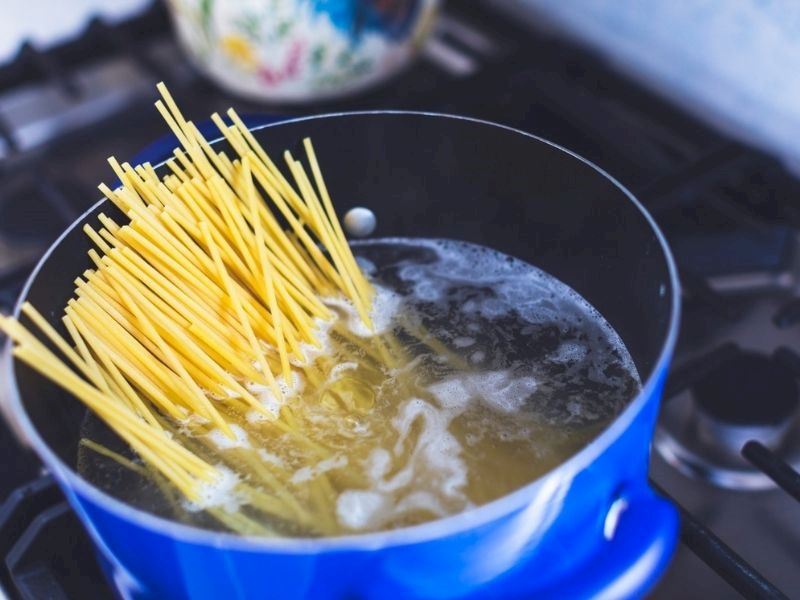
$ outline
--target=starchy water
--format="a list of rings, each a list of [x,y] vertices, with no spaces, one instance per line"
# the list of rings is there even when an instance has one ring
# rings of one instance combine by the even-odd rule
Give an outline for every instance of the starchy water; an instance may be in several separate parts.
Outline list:
[[[290,420],[292,431],[280,430],[258,413],[228,415],[239,420],[234,441],[213,430],[202,435],[175,430],[177,436],[206,460],[224,466],[226,477],[208,490],[202,503],[189,504],[151,473],[119,463],[87,447],[80,448],[79,469],[91,482],[138,507],[199,526],[262,535],[320,536],[380,530],[415,524],[468,510],[515,490],[560,464],[593,439],[637,393],[641,382],[623,342],[601,315],[573,290],[540,269],[490,249],[458,241],[407,239],[381,239],[355,245],[357,258],[377,290],[373,309],[374,331],[367,329],[347,302],[329,301],[338,318],[320,328],[321,349],[308,349],[308,365],[299,366],[286,400],[276,398],[265,388],[252,388],[274,412]],[[131,457],[97,419],[89,417],[84,425],[84,437]]]

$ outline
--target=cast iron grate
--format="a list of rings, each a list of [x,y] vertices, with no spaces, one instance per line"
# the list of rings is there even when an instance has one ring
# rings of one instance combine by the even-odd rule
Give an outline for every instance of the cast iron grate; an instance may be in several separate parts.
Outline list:
[[[732,549],[701,523],[665,490],[651,479],[651,484],[662,495],[677,505],[681,516],[681,539],[692,551],[730,584],[736,590],[747,598],[785,598],[786,596]],[[665,385],[663,402],[668,402],[675,396],[698,383],[724,363],[743,351],[735,344],[727,342],[674,368],[670,374]],[[769,476],[780,488],[800,502],[800,474],[795,469],[758,441],[751,440],[742,445],[741,454],[756,467]],[[800,376],[800,356],[788,348],[781,348],[775,352],[775,358],[790,366],[796,377]]]

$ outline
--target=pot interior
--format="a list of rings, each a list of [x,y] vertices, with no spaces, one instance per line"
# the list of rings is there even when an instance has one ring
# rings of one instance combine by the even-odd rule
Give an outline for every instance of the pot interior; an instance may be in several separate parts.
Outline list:
[[[330,191],[340,215],[353,206],[367,206],[377,215],[376,237],[400,236],[456,239],[484,245],[525,260],[564,281],[597,308],[619,334],[633,358],[643,383],[652,373],[669,331],[673,297],[668,260],[658,236],[640,210],[617,185],[590,165],[541,140],[494,125],[457,118],[407,113],[369,113],[328,116],[285,123],[260,129],[254,134],[277,161],[285,148],[302,156],[302,138],[311,136]],[[75,467],[84,407],[60,389],[17,361],[14,369],[23,407],[47,445],[70,467]],[[90,245],[80,226],[85,222],[95,223],[101,211],[124,221],[110,202],[104,202],[73,227],[51,252],[32,281],[26,297],[64,334],[60,319],[67,300],[72,296],[75,278],[91,265],[86,253]]]

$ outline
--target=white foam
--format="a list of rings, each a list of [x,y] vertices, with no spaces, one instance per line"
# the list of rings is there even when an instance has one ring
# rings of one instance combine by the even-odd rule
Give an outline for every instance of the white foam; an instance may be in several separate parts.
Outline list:
[[[399,367],[391,368],[386,371],[390,377],[395,378],[404,373],[413,371],[419,367],[424,361],[424,356],[418,356]],[[434,360],[438,359],[440,355],[434,356]],[[447,362],[448,358],[444,356],[444,361]]]
[[[322,301],[330,307],[340,308],[345,314],[346,325],[351,332],[361,337],[368,337],[383,333],[390,328],[402,303],[401,297],[393,291],[378,285],[373,285],[375,292],[370,312],[372,323],[371,329],[364,323],[352,302],[342,297],[326,297]]]
[[[353,530],[360,530],[379,527],[386,522],[413,511],[423,510],[441,517],[447,515],[450,511],[444,507],[434,493],[423,490],[413,491],[395,502],[391,495],[370,490],[346,490],[340,494],[337,500],[337,518],[342,525]],[[463,510],[472,506],[472,502],[465,502]]]
[[[353,530],[359,530],[374,526],[382,519],[382,515],[390,501],[385,494],[367,490],[346,490],[338,495],[336,508],[337,518],[341,525]]]
[[[322,474],[331,470],[345,467],[348,463],[348,459],[345,455],[339,454],[323,460],[312,466],[303,467],[294,472],[290,480],[294,484],[302,483],[315,478]]]
[[[367,328],[360,319],[351,330],[358,335],[367,336],[380,334],[386,332],[390,327],[397,314],[399,308],[401,304],[401,299],[399,295],[389,289],[378,286],[374,286],[375,290],[370,316],[372,321],[372,329]]]
[[[369,275],[373,275],[377,270],[375,263],[368,259],[361,256],[356,257],[356,261],[358,265],[364,274]]]
[[[509,369],[460,374],[430,384],[427,389],[436,400],[436,406],[421,398],[410,398],[399,405],[391,424],[398,436],[392,449],[373,448],[364,464],[364,472],[369,481],[369,489],[347,490],[341,494],[337,503],[337,517],[341,525],[353,530],[378,528],[408,512],[421,510],[436,515],[444,515],[455,510],[462,510],[471,504],[465,490],[468,479],[468,469],[463,457],[463,449],[460,442],[450,431],[451,422],[479,399],[490,409],[504,413],[517,412],[537,387],[534,377],[517,375]],[[401,460],[403,466],[395,471],[393,465]],[[413,438],[413,447],[407,447]]]
[[[291,371],[291,381],[287,384],[282,374],[276,379],[279,387],[286,398],[290,398],[297,395],[303,391],[305,385],[305,381],[301,374],[295,371]]]
[[[302,358],[298,359],[294,357],[290,357],[290,363],[296,366],[304,366],[314,361],[318,356],[331,354],[333,348],[330,338],[330,330],[333,324],[333,320],[324,320],[320,318],[315,318],[312,332],[319,343],[319,347],[304,341],[300,343],[300,349],[302,354]]]
[[[178,421],[179,425],[179,432],[185,435],[192,435],[196,427],[210,423],[210,419],[193,412],[186,417]]]
[[[291,380],[288,384],[282,374],[274,374],[278,387],[284,397],[289,398],[298,394],[303,390],[305,381],[301,374],[293,370],[290,373]],[[250,381],[252,382],[247,382],[245,386],[251,394],[261,394],[272,389],[265,385]]]
[[[338,364],[334,366],[331,370],[329,374],[329,381],[333,381],[337,379],[344,372],[350,370],[354,370],[358,368],[358,363],[351,361],[347,361]]]
[[[548,359],[555,362],[567,363],[575,361],[580,361],[584,359],[588,352],[588,347],[585,345],[572,340],[568,340],[561,343],[555,353],[549,355]]]
[[[248,387],[248,391],[255,395],[261,404],[270,414],[275,420],[279,417],[281,408],[285,402],[285,398],[277,398],[268,386],[260,384],[251,383]],[[256,422],[259,418],[254,416],[250,417],[248,412],[248,419],[255,419],[250,422]],[[250,411],[256,414],[258,414],[258,411]]]
[[[257,451],[258,456],[265,462],[279,467],[283,467],[285,463],[282,458],[275,454],[269,452],[263,448],[259,448]]]
[[[366,470],[367,474],[372,481],[379,481],[388,473],[391,468],[391,455],[389,451],[383,448],[375,448],[370,454],[367,460],[367,466]]]
[[[239,477],[231,470],[223,465],[217,465],[218,476],[215,481],[202,484],[199,489],[200,498],[196,501],[183,500],[183,505],[189,512],[197,512],[209,508],[220,507],[229,512],[234,512],[239,509],[243,501],[236,492],[235,488],[239,482]]]
[[[366,469],[371,485],[370,490],[347,490],[341,494],[337,503],[337,515],[341,524],[352,529],[375,528],[411,510],[424,510],[437,514],[446,514],[439,501],[432,493],[421,492],[420,488],[434,489],[442,496],[464,507],[469,502],[463,489],[467,481],[467,467],[461,455],[462,449],[460,443],[449,431],[450,422],[461,410],[437,408],[421,398],[411,398],[402,404],[391,424],[398,433],[398,439],[391,453],[383,448],[374,448],[367,460]],[[419,420],[422,424],[416,442],[402,468],[389,477],[393,459],[404,454],[413,424]]]
[[[530,264],[487,248],[469,243],[441,239],[431,240],[412,238],[383,238],[372,240],[361,240],[356,245],[368,245],[391,244],[426,249],[434,253],[436,259],[421,265],[417,260],[402,261],[397,268],[399,277],[412,286],[413,294],[417,299],[432,302],[442,301],[454,285],[470,285],[491,288],[494,294],[477,299],[470,299],[459,306],[461,313],[472,313],[485,318],[496,318],[514,311],[529,323],[569,322],[582,312],[584,318],[599,325],[613,348],[619,350],[625,369],[635,374],[636,369],[619,336],[597,310],[567,285]],[[469,323],[466,328],[475,334],[481,330],[479,323]],[[482,357],[474,362],[482,362]]]
[[[422,510],[438,515],[448,514],[449,510],[442,503],[445,499],[462,510],[471,505],[465,491],[468,475],[468,468],[462,457],[463,448],[457,438],[449,431],[452,421],[480,398],[489,408],[506,413],[517,411],[536,388],[535,378],[515,376],[509,369],[450,377],[429,386],[427,390],[433,394],[439,406],[435,406],[420,398],[412,398],[401,404],[391,424],[399,435],[391,452],[384,448],[376,448],[370,454],[365,465],[365,472],[371,482],[369,490],[348,490],[342,493],[337,504],[337,517],[343,526],[356,530],[378,527],[411,511]],[[414,447],[409,451],[407,446],[414,423],[420,424]],[[392,462],[410,452],[402,468],[392,474]]]
[[[438,516],[445,516],[448,512],[437,497],[429,491],[419,490],[411,493],[401,499],[396,505],[395,512],[399,514],[420,510],[424,510],[432,513]],[[464,504],[464,509],[471,507],[472,503],[468,502]]]
[[[511,370],[500,370],[463,374],[445,379],[432,385],[428,389],[445,409],[453,409],[462,410],[473,400],[479,398],[493,409],[506,413],[511,413],[519,410],[537,387],[535,378],[531,376],[515,376]]]
[[[571,416],[583,420],[592,420],[599,417],[598,413],[593,409],[591,403],[584,402],[582,399],[572,399],[566,402],[566,408]]]
[[[219,429],[215,429],[208,433],[209,439],[215,444],[218,449],[223,450],[234,448],[250,448],[251,446],[247,433],[242,428],[235,424],[230,424],[229,426],[235,437],[234,439],[229,438],[224,432]]]
[[[537,388],[536,378],[530,376],[514,377],[509,371],[486,373],[482,377],[474,376],[471,382],[483,400],[499,411],[509,413],[518,411]]]
[[[253,409],[246,413],[246,419],[248,423],[255,424],[274,421],[278,417],[272,412],[268,415],[263,412]]]
[[[427,388],[435,397],[439,404],[444,410],[462,412],[475,397],[465,377],[457,376],[444,379],[431,385]]]
[[[477,350],[470,355],[469,359],[471,363],[476,364],[483,362],[486,357],[486,353],[481,350]]]
[[[292,370],[292,380],[290,385],[287,385],[282,375],[276,377],[276,382],[281,393],[281,397],[276,397],[270,386],[259,383],[249,382],[246,385],[247,390],[257,398],[261,404],[270,414],[275,419],[279,417],[281,409],[288,399],[296,395],[301,392],[304,386],[304,378],[298,373]],[[254,410],[248,412],[246,416],[248,421],[252,423],[261,422],[265,420],[269,420],[269,416]]]
[[[414,261],[403,265],[397,270],[400,277],[414,286],[414,296],[430,302],[441,301],[449,287],[456,283],[466,283],[491,287],[496,292],[496,296],[465,304],[463,308],[467,312],[475,311],[487,317],[497,316],[508,311],[509,297],[513,295],[523,302],[542,297],[541,290],[551,279],[543,277],[541,271],[514,259],[506,260],[504,256],[486,248],[466,243],[444,240],[390,239],[383,242],[411,245],[432,250],[438,259],[424,265]]]
[[[476,342],[475,338],[463,336],[460,336],[453,339],[453,345],[457,348],[466,348],[475,344]]]

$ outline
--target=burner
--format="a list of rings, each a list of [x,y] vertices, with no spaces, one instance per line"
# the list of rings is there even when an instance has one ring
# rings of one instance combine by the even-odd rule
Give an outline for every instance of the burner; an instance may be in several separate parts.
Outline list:
[[[788,367],[773,359],[755,352],[740,352],[710,372],[693,386],[693,394],[697,417],[698,432],[706,443],[723,447],[734,456],[738,456],[743,445],[750,440],[757,440],[774,451],[780,446],[796,415],[799,401],[797,381]]]
[[[664,406],[661,422],[655,438],[656,446],[666,460],[685,473],[725,487],[740,489],[761,489],[774,486],[773,482],[741,456],[741,449],[747,441],[755,440],[777,453],[790,464],[800,465],[800,435],[792,429],[798,418],[800,395],[795,374],[783,361],[757,352],[739,351],[710,370],[691,386],[691,391],[676,397]]]

